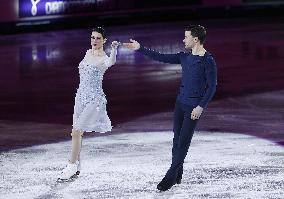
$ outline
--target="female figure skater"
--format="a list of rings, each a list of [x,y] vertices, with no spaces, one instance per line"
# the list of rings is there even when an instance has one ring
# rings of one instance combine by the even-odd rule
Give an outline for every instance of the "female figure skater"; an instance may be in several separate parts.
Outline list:
[[[106,107],[107,100],[103,91],[102,87],[103,75],[108,68],[116,63],[117,48],[120,43],[114,40],[111,45],[111,52],[109,58],[104,51],[104,45],[107,39],[106,38],[105,30],[100,27],[92,29],[91,38],[91,44],[92,48],[87,51],[84,58],[79,65],[80,83],[76,93],[73,120],[73,127],[71,135],[72,137],[72,150],[70,159],[66,167],[62,171],[58,178],[60,180],[67,180],[80,174],[80,153],[82,145],[82,137],[84,132],[98,132],[103,133],[112,130],[111,122],[107,114]]]

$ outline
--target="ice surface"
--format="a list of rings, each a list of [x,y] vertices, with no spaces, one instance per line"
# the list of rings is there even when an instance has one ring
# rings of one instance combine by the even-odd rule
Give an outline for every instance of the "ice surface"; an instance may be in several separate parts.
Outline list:
[[[22,198],[20,199],[41,198],[47,199],[52,198],[80,199],[85,198],[101,198],[106,199],[110,198],[123,199],[133,198],[138,199],[154,199],[213,198],[251,198],[255,199],[284,198],[284,148],[269,141],[247,135],[224,133],[196,132],[184,165],[184,173],[182,184],[173,186],[168,192],[157,192],[156,185],[160,181],[170,165],[172,136],[171,132],[115,134],[107,136],[87,138],[83,140],[82,161],[82,171],[79,177],[72,182],[56,183],[57,176],[64,167],[70,153],[71,141],[42,145],[5,152],[0,154],[0,198],[7,199]]]

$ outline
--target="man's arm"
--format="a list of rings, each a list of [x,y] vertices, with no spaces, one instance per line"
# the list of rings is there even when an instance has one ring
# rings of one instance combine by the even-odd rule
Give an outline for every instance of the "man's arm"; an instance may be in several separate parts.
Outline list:
[[[210,57],[208,58],[207,58],[205,67],[206,79],[207,89],[204,96],[203,97],[198,106],[194,108],[191,114],[191,119],[195,120],[200,118],[201,115],[203,111],[203,109],[207,107],[207,105],[214,95],[216,91],[217,79],[217,69],[216,64],[213,58],[214,57]]]
[[[157,51],[146,48],[138,43],[137,41],[130,39],[131,43],[124,43],[123,46],[127,47],[127,48],[132,50],[136,50],[141,53],[157,61],[163,62],[165,63],[176,64],[180,64],[180,54],[164,54],[157,52]]]
[[[206,76],[207,89],[204,96],[199,104],[202,108],[205,108],[214,95],[216,91],[217,79],[217,67],[215,62],[213,58],[213,57],[209,56],[211,57],[206,58],[205,72]]]
[[[166,63],[175,64],[180,64],[180,55],[178,54],[164,54],[157,52],[157,51],[146,48],[145,47],[141,45],[138,51],[139,52],[147,56],[148,57],[152,58],[154,60]]]

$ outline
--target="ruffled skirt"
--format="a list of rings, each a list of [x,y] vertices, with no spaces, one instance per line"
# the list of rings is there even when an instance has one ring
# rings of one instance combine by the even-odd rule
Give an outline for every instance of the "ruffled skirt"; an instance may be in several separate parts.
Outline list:
[[[104,133],[112,130],[111,122],[107,114],[106,107],[107,102],[105,98],[95,99],[90,100],[88,103],[83,103],[80,99],[76,93],[75,101],[73,119],[73,128],[80,131],[87,132],[95,132]]]

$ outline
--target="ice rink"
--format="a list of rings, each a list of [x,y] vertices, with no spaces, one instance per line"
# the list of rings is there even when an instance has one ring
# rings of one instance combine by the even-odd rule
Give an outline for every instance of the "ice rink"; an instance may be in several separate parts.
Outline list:
[[[209,198],[238,198],[271,199],[284,198],[284,152],[283,147],[269,141],[248,135],[226,133],[196,132],[184,165],[184,173],[182,184],[173,186],[169,191],[163,192],[156,191],[156,185],[160,181],[170,165],[172,132],[140,132],[142,133],[116,134],[106,136],[86,138],[83,140],[82,163],[82,171],[79,177],[73,181],[61,183],[56,182],[57,176],[68,159],[71,141],[67,141],[51,144],[41,145],[4,152],[0,154],[1,169],[0,198],[7,199],[19,198],[23,199],[38,198],[36,199],[64,198],[68,199],[107,198],[125,199],[129,198],[146,199]]]

